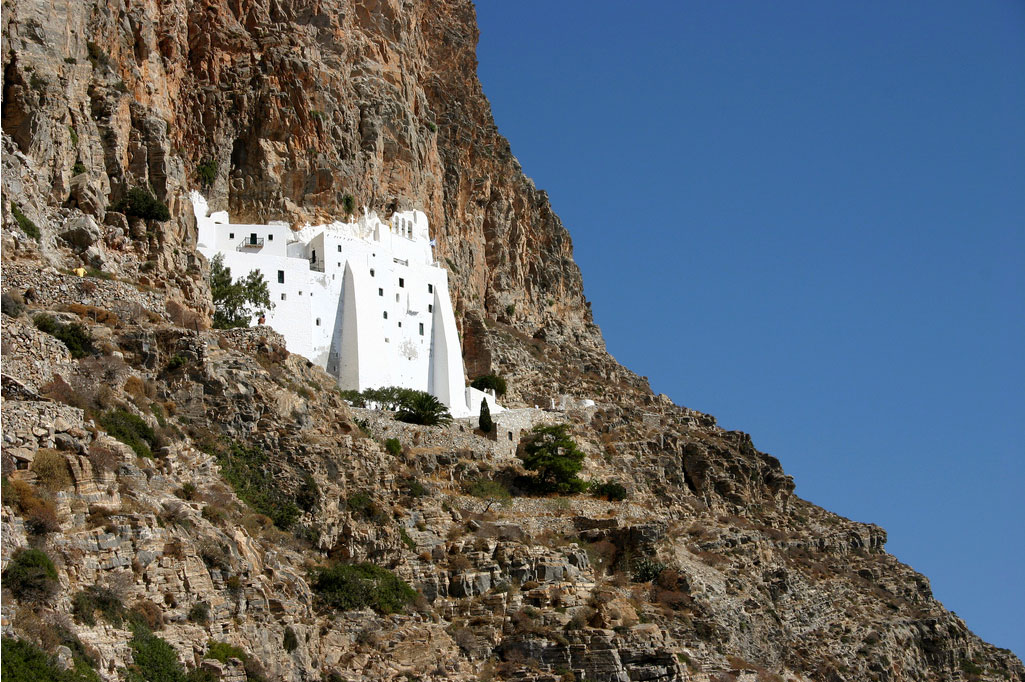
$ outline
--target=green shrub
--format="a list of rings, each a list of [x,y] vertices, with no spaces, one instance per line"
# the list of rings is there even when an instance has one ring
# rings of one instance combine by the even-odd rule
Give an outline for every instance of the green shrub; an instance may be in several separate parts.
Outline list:
[[[351,512],[355,515],[361,516],[367,520],[382,524],[388,521],[388,516],[384,509],[367,494],[362,492],[357,492],[348,497],[346,501],[346,505]]]
[[[127,195],[113,206],[112,210],[123,213],[127,215],[144,219],[151,219],[161,221],[166,221],[170,219],[170,214],[167,206],[156,198],[148,188],[140,187],[130,189]]]
[[[416,592],[403,580],[387,569],[369,563],[355,564],[339,564],[315,569],[312,584],[313,589],[325,604],[343,611],[371,608],[380,613],[385,614],[403,611],[416,598]]]
[[[495,504],[500,504],[507,507],[511,500],[511,495],[506,486],[497,481],[485,478],[479,478],[468,486],[467,491],[470,495],[485,500],[488,504],[483,513],[485,513]]]
[[[169,373],[176,371],[187,364],[187,360],[181,354],[176,354],[170,358],[164,370]]]
[[[407,494],[412,497],[417,498],[422,497],[427,494],[427,488],[415,478],[406,478],[400,482],[400,488]]]
[[[56,594],[59,588],[58,574],[53,563],[46,553],[37,549],[22,549],[17,551],[1,575],[4,586],[20,599],[25,601],[40,602],[48,600]]]
[[[633,582],[643,583],[655,581],[659,576],[667,567],[665,564],[647,557],[639,557],[633,560],[631,567]]]
[[[346,214],[351,214],[354,212],[356,204],[354,197],[350,194],[346,193],[342,198],[342,206]]]
[[[127,681],[132,682],[184,682],[185,674],[174,649],[170,644],[137,623],[133,628],[133,637],[129,644],[132,650],[133,665],[127,670]]]
[[[207,602],[198,602],[192,606],[188,614],[188,620],[196,623],[205,625],[209,622],[210,606]]]
[[[87,172],[87,168],[82,161],[76,161],[73,166],[72,171],[73,175],[79,175]]]
[[[399,456],[402,452],[402,446],[400,441],[396,438],[388,438],[385,442],[385,448],[388,453],[393,456]]]
[[[285,627],[282,646],[286,652],[290,653],[296,649],[299,645],[298,639],[292,627],[290,625]]]
[[[512,304],[510,304],[506,306],[505,311],[506,315],[510,317],[514,316],[515,310],[515,306]]]
[[[207,188],[211,186],[216,179],[219,166],[217,162],[211,159],[207,159],[197,167],[197,176],[202,187]]]
[[[105,620],[115,626],[121,626],[126,614],[125,608],[119,596],[108,588],[93,585],[75,594],[72,599],[72,613],[77,621],[89,626],[95,625],[95,614],[98,610]]]
[[[237,658],[244,661],[248,656],[246,652],[238,647],[227,643],[210,640],[208,643],[208,650],[204,658],[215,659],[222,663],[227,663],[230,658]]]
[[[585,455],[569,435],[567,426],[563,424],[553,426],[539,425],[535,427],[525,440],[523,451],[519,456],[527,469],[536,472],[533,477],[524,477],[523,482],[528,489],[540,493],[575,493],[585,491],[588,484],[575,475],[581,470]]]
[[[604,498],[610,501],[621,501],[626,499],[628,495],[626,488],[616,480],[609,480],[601,483],[592,483],[590,487],[590,491],[592,495],[598,498]]]
[[[41,234],[37,225],[30,219],[22,213],[19,206],[15,203],[11,201],[10,208],[12,214],[22,231],[34,240],[39,241]]]
[[[487,433],[491,433],[495,428],[495,424],[491,416],[489,407],[486,399],[481,400],[479,419],[479,427],[482,432]]]
[[[274,475],[269,458],[257,445],[248,446],[234,441],[216,446],[211,453],[217,458],[221,468],[223,478],[232,486],[239,497],[257,512],[271,518],[275,525],[284,530],[290,529],[300,515],[300,510],[290,493],[283,489]]]
[[[195,499],[197,491],[196,486],[190,482],[186,482],[174,492],[178,497],[184,500],[190,501]]]
[[[32,320],[38,329],[60,340],[68,349],[72,357],[78,359],[94,353],[94,349],[91,337],[86,329],[79,323],[64,324],[47,314],[38,314]]]
[[[100,678],[85,658],[80,655],[74,655],[72,668],[63,671],[43,650],[26,641],[3,637],[0,646],[0,667],[2,671],[0,675],[5,682],[100,682]]]
[[[141,418],[123,409],[116,409],[107,412],[100,416],[98,420],[100,425],[108,434],[129,446],[140,457],[153,458],[153,450],[157,445],[158,439],[152,428]]]
[[[493,373],[480,376],[474,379],[471,383],[471,387],[484,391],[487,390],[493,390],[498,397],[504,396],[507,391],[507,381],[502,377]]]

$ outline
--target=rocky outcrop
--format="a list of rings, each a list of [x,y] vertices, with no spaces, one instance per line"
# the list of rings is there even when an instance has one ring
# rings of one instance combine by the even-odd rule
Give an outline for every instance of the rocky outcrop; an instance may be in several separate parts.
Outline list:
[[[713,417],[674,405],[610,357],[590,316],[568,234],[498,133],[476,76],[474,14],[469,0],[368,0],[96,2],[21,0],[3,9],[3,286],[28,307],[6,306],[3,321],[3,565],[26,547],[42,548],[54,561],[59,584],[50,596],[4,591],[3,634],[35,642],[65,664],[85,656],[104,679],[121,679],[136,661],[125,611],[145,620],[187,669],[202,668],[223,680],[265,679],[766,680],[1023,680],[1025,671],[1012,653],[986,645],[932,597],[927,580],[885,552],[885,530],[838,517],[793,496],[795,482],[746,433],[721,430]],[[197,186],[237,220],[327,221],[353,210],[424,209],[436,228],[439,256],[449,269],[468,371],[506,376],[511,406],[541,406],[498,416],[499,434],[485,437],[470,419],[439,428],[399,424],[388,413],[350,408],[328,375],[284,349],[281,337],[266,329],[209,331],[210,303],[186,193]],[[584,479],[621,482],[627,499],[522,495],[519,439],[532,425],[564,423],[585,454]],[[315,588],[316,567],[369,561],[410,583],[419,596],[398,614],[330,608]],[[39,313],[84,330],[92,346],[79,354],[32,321]],[[473,496],[482,480],[514,488],[515,498]],[[567,395],[592,399],[595,405],[546,410]],[[211,640],[238,648],[212,657]],[[96,594],[119,608],[89,609]]]

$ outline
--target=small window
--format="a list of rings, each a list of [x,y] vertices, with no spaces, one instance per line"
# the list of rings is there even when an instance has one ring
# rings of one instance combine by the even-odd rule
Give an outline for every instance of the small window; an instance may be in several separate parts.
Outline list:
[[[429,313],[433,312],[433,306],[432,304],[428,304],[428,311]]]
[[[341,263],[339,261],[337,264],[337,267],[341,268],[339,267],[341,267]]]
[[[278,283],[284,283],[285,272],[282,270],[278,270],[277,273],[277,277]]]
[[[402,327],[402,323],[400,320],[398,323],[398,327],[400,328]]]
[[[383,288],[378,288],[379,296],[382,296],[383,298]]]
[[[316,326],[321,326],[321,318],[316,318]]]
[[[386,311],[383,312],[383,317],[384,319],[388,319],[388,312]]]
[[[231,232],[230,234],[229,232],[229,239],[234,239],[235,237],[235,233]]]
[[[269,233],[267,238],[268,240],[269,241],[273,241],[274,235]]]
[[[280,296],[280,300],[284,301],[285,299],[286,301],[286,294],[284,293],[283,292]]]
[[[257,245],[258,243],[258,238],[256,233],[251,233],[250,236],[250,244],[253,245]]]
[[[400,287],[404,287],[404,278],[399,278],[399,285]]]
[[[422,337],[424,334],[424,325],[423,323],[419,323],[419,333]]]
[[[513,439],[513,434],[510,430],[510,432],[508,432],[508,438],[511,442]]]
[[[397,303],[400,302],[400,295],[397,293],[395,296],[395,300]]]
[[[339,253],[342,252],[342,246],[340,244],[337,246],[337,250]]]
[[[373,277],[375,276],[375,271],[372,267],[370,270],[370,276]]]
[[[428,293],[433,293],[433,284],[428,284]]]

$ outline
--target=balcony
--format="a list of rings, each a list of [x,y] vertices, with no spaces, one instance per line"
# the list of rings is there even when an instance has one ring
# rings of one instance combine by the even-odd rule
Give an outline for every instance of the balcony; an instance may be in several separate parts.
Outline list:
[[[323,259],[319,260],[315,258],[309,258],[310,265],[310,269],[321,272],[321,273],[325,272],[325,260]]]
[[[252,237],[244,240],[237,246],[237,251],[242,251],[250,249],[262,249],[264,245],[264,238]]]

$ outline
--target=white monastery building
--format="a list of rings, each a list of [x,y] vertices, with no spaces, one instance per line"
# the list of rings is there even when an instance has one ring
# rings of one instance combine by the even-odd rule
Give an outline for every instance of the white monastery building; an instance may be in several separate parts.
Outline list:
[[[266,225],[230,224],[227,212],[208,213],[207,201],[197,192],[191,194],[198,226],[198,250],[210,260],[219,253],[235,280],[255,270],[263,273],[274,308],[266,313],[266,324],[284,336],[288,350],[309,359],[337,378],[340,388],[360,391],[394,385],[430,392],[446,405],[455,418],[476,414],[482,399],[486,399],[493,414],[501,411],[492,394],[465,386],[461,347],[448,289],[447,271],[434,260],[426,215],[420,211],[398,212],[385,222],[371,211],[353,223],[337,222],[293,231],[287,223],[275,222]]]

